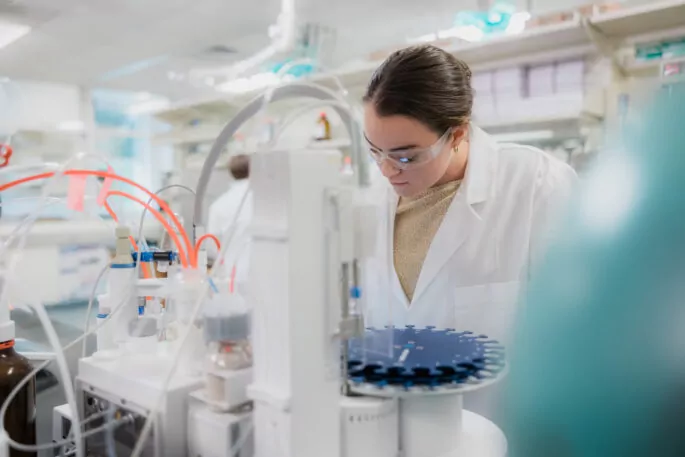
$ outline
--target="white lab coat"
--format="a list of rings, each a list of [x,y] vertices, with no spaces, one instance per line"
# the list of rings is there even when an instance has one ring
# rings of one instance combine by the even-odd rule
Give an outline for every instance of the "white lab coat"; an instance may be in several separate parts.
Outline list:
[[[480,128],[470,126],[470,153],[465,178],[431,244],[423,265],[411,305],[402,289],[393,264],[394,219],[398,198],[391,189],[387,189],[388,209],[380,218],[376,257],[365,263],[366,325],[381,328],[386,325],[451,328],[485,334],[508,345],[517,312],[517,298],[528,277],[529,268],[537,259],[550,236],[554,217],[570,196],[577,178],[573,168],[536,148],[511,144],[498,144]],[[476,411],[491,416],[487,411]]]
[[[241,212],[236,222],[236,232],[233,236],[230,247],[226,254],[225,259],[228,263],[223,267],[222,276],[231,276],[231,270],[235,265],[235,281],[236,287],[241,288],[247,283],[250,257],[250,238],[248,230],[252,219],[252,196],[248,195]],[[207,232],[215,235],[220,239],[229,230],[244,194],[249,190],[249,180],[239,180],[233,182],[229,190],[220,196],[209,208]],[[218,253],[210,242],[206,242],[209,258],[215,258]]]

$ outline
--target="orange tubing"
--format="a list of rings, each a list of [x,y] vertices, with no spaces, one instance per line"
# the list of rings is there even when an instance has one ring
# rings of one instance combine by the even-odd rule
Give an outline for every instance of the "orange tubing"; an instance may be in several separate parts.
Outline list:
[[[169,223],[160,212],[156,210],[146,203],[139,199],[127,193],[119,191],[110,191],[106,196],[120,196],[131,200],[138,203],[147,208],[164,227],[167,231],[179,250],[179,255],[181,259],[181,263],[186,267],[188,266],[188,259],[183,251],[181,241]]]
[[[155,194],[130,179],[111,173],[103,171],[87,170],[68,170],[63,173],[66,175],[75,175],[96,176],[113,179],[126,183],[143,191],[155,201],[169,216],[181,235],[186,247],[186,251],[190,257],[190,266],[197,266],[197,259],[191,243],[184,228],[166,203]],[[54,176],[56,172],[48,172],[26,177],[0,185],[0,192],[24,183],[47,178]],[[188,258],[179,244],[179,255],[182,261],[186,258],[186,265],[188,262]]]
[[[114,221],[118,224],[118,218],[113,210],[105,199],[104,206],[105,208]],[[140,263],[143,270],[143,276],[146,278],[151,278],[152,276],[149,266],[145,263]],[[132,234],[129,239],[134,249],[140,253],[138,246]]]
[[[205,234],[198,239],[195,246],[195,252],[196,258],[199,253],[201,246],[204,241],[209,239],[213,241],[217,247],[218,250],[222,249],[221,248],[221,244],[219,240],[215,235],[211,234]]]
[[[10,164],[9,163],[10,159],[13,153],[13,151],[12,147],[8,144],[4,144],[0,143],[0,159],[4,159],[3,160],[0,164],[0,168],[5,167]]]

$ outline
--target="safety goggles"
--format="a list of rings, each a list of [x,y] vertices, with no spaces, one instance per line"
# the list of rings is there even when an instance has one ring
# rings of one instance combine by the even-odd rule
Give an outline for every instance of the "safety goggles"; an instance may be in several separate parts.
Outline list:
[[[385,152],[374,146],[366,139],[370,154],[379,166],[385,159],[395,168],[403,170],[417,166],[429,162],[439,155],[451,137],[452,129],[450,128],[432,145],[426,148],[395,149],[387,152]]]

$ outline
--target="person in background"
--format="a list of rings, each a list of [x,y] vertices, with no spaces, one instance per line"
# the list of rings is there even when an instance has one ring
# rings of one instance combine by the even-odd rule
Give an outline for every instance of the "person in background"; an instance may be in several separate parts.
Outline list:
[[[252,216],[252,197],[248,195],[234,227],[232,225],[234,219],[244,195],[249,192],[250,156],[241,154],[231,157],[227,168],[234,180],[227,192],[220,196],[209,208],[207,231],[221,239],[228,230],[236,230],[231,243],[231,248],[226,255],[226,259],[237,259],[236,263],[227,267],[224,273],[231,278],[231,289],[234,284],[236,290],[242,289],[247,280],[249,265],[249,248],[250,240],[248,234],[248,229]],[[205,243],[209,251],[209,258],[214,261],[218,253],[212,243]]]
[[[374,73],[364,96],[364,131],[369,153],[375,160],[387,183],[390,206],[380,225],[377,262],[368,274],[366,325],[380,328],[385,325],[448,328],[485,334],[507,345],[517,311],[517,297],[528,276],[530,267],[542,253],[551,231],[554,214],[571,195],[578,176],[568,165],[536,148],[512,144],[500,144],[472,122],[473,93],[469,66],[449,53],[429,44],[395,51]],[[478,413],[493,417],[493,407],[486,397],[470,402],[467,394],[466,406]]]

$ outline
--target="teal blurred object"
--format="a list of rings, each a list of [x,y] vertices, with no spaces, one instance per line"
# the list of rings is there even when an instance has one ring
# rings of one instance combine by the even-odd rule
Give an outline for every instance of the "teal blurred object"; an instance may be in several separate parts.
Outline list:
[[[509,25],[511,17],[516,11],[516,7],[509,2],[504,2],[500,1],[495,3],[486,11],[463,11],[458,13],[455,19],[454,26],[456,27],[473,26],[481,30],[485,36],[494,34],[503,33]]]
[[[290,58],[276,64],[272,66],[269,70],[274,73],[278,73],[284,67],[287,65],[291,65],[293,66],[290,68],[281,76],[290,75],[296,78],[301,78],[314,72],[316,69],[314,64],[309,62],[305,62],[298,64],[293,64],[291,63],[305,58],[301,57],[302,58]]]
[[[507,431],[510,447],[509,457],[684,457],[685,449],[685,92],[680,85],[659,92],[652,108],[644,113],[641,123],[625,133],[621,147],[606,154],[582,187],[582,194],[568,216],[561,240],[552,248],[530,287],[524,316],[517,330],[518,338],[509,381]]]

